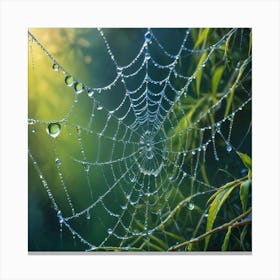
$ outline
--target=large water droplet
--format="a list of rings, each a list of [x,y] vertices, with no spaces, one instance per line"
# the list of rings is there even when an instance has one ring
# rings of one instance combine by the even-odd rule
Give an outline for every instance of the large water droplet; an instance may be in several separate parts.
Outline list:
[[[113,231],[110,227],[107,231],[110,236],[113,232]]]
[[[61,130],[61,125],[58,123],[50,123],[47,128],[47,133],[53,138],[55,138],[60,134]]]
[[[82,83],[78,82],[77,81],[74,85],[74,89],[77,94],[79,94],[83,92],[84,91],[84,87]]]
[[[227,144],[226,148],[227,152],[231,152],[232,150],[232,146],[229,144]]]
[[[54,63],[52,67],[52,68],[54,71],[58,71],[59,69],[59,65],[55,63]]]
[[[195,206],[193,202],[191,200],[189,203],[188,201],[187,207],[189,210],[193,210]]]
[[[65,84],[70,87],[73,85],[74,81],[73,77],[71,76],[66,76],[64,82],[65,80]]]

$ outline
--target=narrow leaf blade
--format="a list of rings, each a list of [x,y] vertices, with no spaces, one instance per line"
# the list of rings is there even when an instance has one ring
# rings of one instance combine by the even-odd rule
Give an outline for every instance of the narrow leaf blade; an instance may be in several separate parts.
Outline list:
[[[232,227],[230,225],[230,228],[229,226],[225,237],[223,242],[221,250],[224,251],[226,251],[228,247],[229,240],[231,233],[231,231]]]
[[[249,179],[247,180],[241,184],[240,189],[240,199],[242,204],[242,208],[243,212],[245,212],[247,207],[247,202],[249,191],[251,184],[251,180]]]

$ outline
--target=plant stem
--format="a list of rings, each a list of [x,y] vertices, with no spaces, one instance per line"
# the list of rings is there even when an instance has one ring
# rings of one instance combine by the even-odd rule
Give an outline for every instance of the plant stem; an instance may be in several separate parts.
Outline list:
[[[252,211],[252,207],[245,212],[232,220],[231,221],[213,229],[195,238],[193,238],[189,240],[179,244],[175,246],[170,247],[168,250],[169,251],[175,251],[179,249],[188,245],[188,244],[198,242],[202,240],[206,237],[222,230],[224,230],[228,229],[229,226],[236,227],[243,226],[243,225],[251,223],[251,220],[245,221],[238,223],[237,222],[242,219],[249,215]]]

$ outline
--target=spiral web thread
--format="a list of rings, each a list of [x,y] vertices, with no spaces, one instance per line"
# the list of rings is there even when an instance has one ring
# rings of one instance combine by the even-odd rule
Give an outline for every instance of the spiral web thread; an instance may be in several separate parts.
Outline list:
[[[199,113],[195,119],[184,124],[182,120],[192,109],[188,104],[189,96],[202,70],[210,68],[214,56],[224,52],[223,48],[231,38],[244,36],[241,29],[227,29],[214,43],[198,48],[194,45],[191,29],[185,29],[180,45],[175,54],[169,52],[156,36],[153,29],[148,28],[143,35],[143,43],[139,51],[127,65],[120,65],[103,30],[97,29],[114,67],[115,77],[104,86],[96,88],[88,85],[75,77],[59,63],[31,32],[28,33],[30,46],[36,44],[49,59],[54,71],[52,75],[57,71],[63,74],[65,81],[73,90],[74,100],[63,118],[58,120],[40,120],[33,118],[28,119],[29,129],[39,131],[46,137],[51,138],[53,153],[49,160],[53,162],[55,175],[59,178],[56,185],[49,179],[50,175],[41,165],[40,158],[33,153],[33,147],[29,146],[29,160],[35,169],[56,213],[61,233],[68,229],[72,236],[80,241],[81,250],[165,250],[177,243],[194,236],[184,231],[185,222],[177,217],[184,207],[191,212],[195,206],[195,201],[201,197],[209,197],[218,187],[204,180],[199,167],[207,164],[207,155],[219,162],[220,156],[216,141],[229,154],[236,149],[231,141],[233,125],[238,125],[235,121],[237,115],[252,102],[250,90],[243,83],[251,74],[250,57],[237,63],[232,71],[231,81],[217,97],[216,103],[206,102],[208,108]],[[79,192],[73,192],[73,183],[68,177],[67,170],[64,166],[66,160],[72,162],[81,170],[84,181],[78,187],[88,194],[88,201],[78,202]],[[91,109],[86,125],[71,119],[82,95],[86,96]],[[73,155],[69,149],[67,159],[60,158],[60,151],[58,147],[62,132],[69,130],[68,141],[75,142],[79,153]],[[225,109],[235,89],[243,93],[238,104]],[[190,72],[183,67],[184,59],[195,56],[199,60]],[[101,103],[103,94],[115,99],[114,107]],[[136,87],[131,86],[130,80],[136,78],[142,81]],[[164,57],[164,63],[154,54],[153,47]],[[95,156],[91,155],[90,145],[92,141],[96,148]],[[79,223],[87,223],[86,230],[82,231]],[[115,87],[119,87],[118,93],[110,93]],[[154,73],[159,73],[160,79],[153,78]],[[245,38],[240,38],[240,49]],[[225,54],[222,62],[227,63]],[[96,173],[100,178],[95,180]],[[160,243],[159,238],[165,242]],[[215,115],[215,120],[211,119]]]

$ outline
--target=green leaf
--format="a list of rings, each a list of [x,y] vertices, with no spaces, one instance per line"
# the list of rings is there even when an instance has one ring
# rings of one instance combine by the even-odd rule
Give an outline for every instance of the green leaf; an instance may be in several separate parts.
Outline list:
[[[196,77],[196,90],[198,97],[200,94],[200,87],[201,81],[203,70],[203,68],[202,68],[197,72]],[[202,54],[198,63],[197,68],[201,67],[201,66],[204,62],[207,56],[207,53],[206,52]]]
[[[201,45],[204,40],[206,40],[209,32],[210,28],[204,28],[200,34],[195,44],[194,49],[195,49],[200,45]]]
[[[240,240],[241,244],[243,250],[246,250],[244,243],[244,240],[246,236],[248,229],[248,225],[245,225],[240,236]]]
[[[243,212],[245,212],[247,207],[247,202],[249,191],[251,184],[251,180],[249,179],[247,180],[241,184],[240,189],[240,198],[242,205]]]
[[[224,70],[224,68],[225,67],[221,66],[216,69],[212,78],[212,97],[213,103],[214,105],[217,101],[217,97],[216,95],[218,88],[218,86]]]
[[[233,84],[230,90],[229,96],[227,100],[226,106],[225,113],[224,117],[226,117],[229,113],[233,100],[235,89],[239,82],[247,65],[251,62],[251,57],[248,57],[243,63],[240,68],[237,76],[236,79]]]
[[[224,239],[221,250],[224,251],[226,251],[228,247],[229,240],[231,233],[231,231],[232,227],[230,227],[232,226],[228,227],[228,230]]]
[[[218,213],[221,207],[226,200],[234,189],[235,189],[236,185],[233,186],[228,188],[226,188],[219,192],[210,206],[208,216],[206,228],[206,232],[210,231],[212,228],[216,219]],[[210,235],[205,238],[205,243],[204,250],[207,250],[208,244],[210,240],[211,235]]]
[[[246,154],[240,153],[242,152],[237,152],[237,153],[241,159],[244,165],[250,170],[252,170],[252,161],[250,157]]]
[[[227,183],[219,188],[208,200],[207,203],[208,203],[212,200],[222,191],[229,188],[234,187],[235,187],[240,184],[240,180],[235,180],[233,181],[232,181],[228,183]]]

